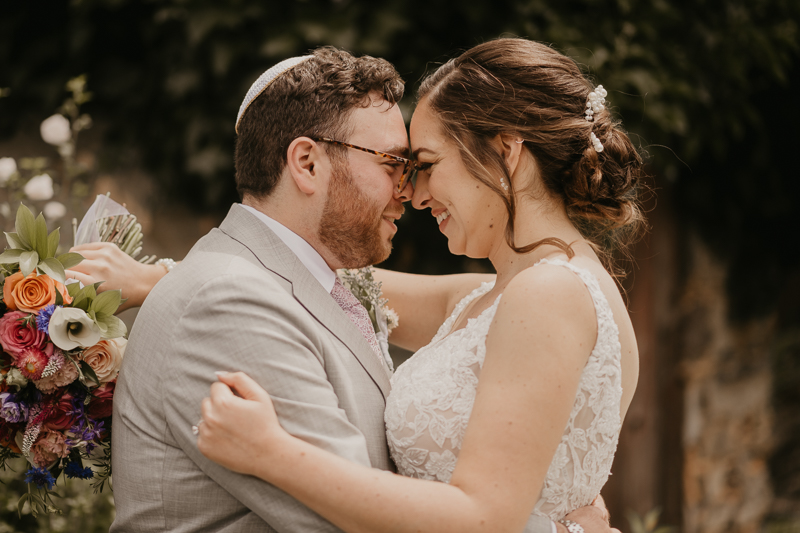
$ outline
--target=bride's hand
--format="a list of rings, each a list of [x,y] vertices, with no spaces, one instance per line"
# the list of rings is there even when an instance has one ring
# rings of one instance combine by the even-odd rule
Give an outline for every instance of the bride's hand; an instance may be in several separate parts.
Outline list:
[[[241,372],[229,373],[219,372],[218,376],[219,382],[212,384],[210,397],[205,398],[202,403],[202,423],[198,424],[198,448],[204,456],[231,470],[242,473],[256,475],[256,465],[269,463],[267,456],[277,451],[279,438],[289,436],[280,426],[271,400],[267,392],[247,375]]]
[[[101,281],[105,282],[98,287],[98,292],[114,289],[121,289],[123,298],[128,299],[120,307],[118,312],[141,305],[153,287],[166,273],[165,268],[159,265],[147,265],[140,263],[124,252],[116,244],[104,242],[96,242],[73,247],[70,251],[79,253],[85,258],[82,262],[66,271],[66,277],[79,280],[84,286]]]

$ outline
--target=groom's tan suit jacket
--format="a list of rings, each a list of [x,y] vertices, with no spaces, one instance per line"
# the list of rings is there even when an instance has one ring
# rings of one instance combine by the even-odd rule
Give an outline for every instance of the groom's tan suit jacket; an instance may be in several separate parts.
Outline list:
[[[201,400],[208,395],[217,370],[244,370],[271,393],[282,426],[294,435],[356,463],[386,470],[393,469],[387,447],[383,417],[390,373],[349,318],[288,247],[255,216],[236,204],[218,229],[201,238],[182,263],[156,285],[139,312],[130,337],[115,393],[113,427],[113,484],[117,515],[110,532],[326,532],[338,529],[277,488],[255,478],[231,472],[201,456],[190,428],[200,419]]]
[[[210,461],[200,454],[190,427],[200,419],[201,400],[208,395],[217,370],[244,370],[270,392],[282,426],[294,435],[359,464],[393,471],[387,447],[383,414],[390,387],[389,372],[348,317],[288,247],[255,216],[235,204],[220,227],[199,240],[181,264],[157,284],[139,312],[131,333],[115,393],[112,440],[113,452],[113,484],[117,515],[110,533],[147,532],[324,532],[340,530],[277,488],[255,478],[236,474]],[[551,533],[551,521],[534,516],[524,530],[528,533]]]

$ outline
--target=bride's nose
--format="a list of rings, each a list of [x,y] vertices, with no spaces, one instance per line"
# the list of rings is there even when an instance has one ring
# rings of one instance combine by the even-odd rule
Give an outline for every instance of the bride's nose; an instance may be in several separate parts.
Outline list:
[[[420,210],[430,207],[430,203],[432,198],[428,190],[428,178],[427,173],[419,172],[417,175],[416,183],[414,185],[413,195],[411,199],[413,208]]]

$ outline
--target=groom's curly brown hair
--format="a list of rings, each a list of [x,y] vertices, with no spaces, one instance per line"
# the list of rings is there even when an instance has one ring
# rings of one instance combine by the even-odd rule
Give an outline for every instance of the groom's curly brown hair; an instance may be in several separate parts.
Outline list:
[[[245,193],[260,198],[270,195],[276,185],[286,164],[287,150],[292,141],[300,136],[333,138],[346,141],[351,133],[349,115],[355,108],[370,105],[369,93],[378,92],[387,102],[396,103],[403,97],[404,83],[391,63],[383,59],[368,56],[356,57],[347,52],[331,47],[322,47],[311,52],[312,58],[296,66],[280,76],[252,102],[242,117],[238,127],[235,161],[237,191],[243,197]],[[326,144],[325,149],[334,156],[340,157],[345,148]]]

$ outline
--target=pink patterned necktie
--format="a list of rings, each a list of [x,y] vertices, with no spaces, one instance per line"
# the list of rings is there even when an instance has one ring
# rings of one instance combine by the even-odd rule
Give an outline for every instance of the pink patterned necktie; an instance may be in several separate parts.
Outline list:
[[[370,345],[383,366],[383,357],[368,312],[364,307],[348,289],[337,278],[331,293],[334,300],[342,309],[356,326]]]

